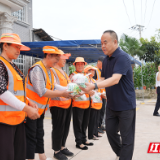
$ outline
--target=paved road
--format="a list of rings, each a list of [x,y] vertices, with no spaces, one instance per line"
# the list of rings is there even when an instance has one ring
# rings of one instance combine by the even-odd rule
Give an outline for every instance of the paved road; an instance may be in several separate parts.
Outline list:
[[[149,154],[147,153],[148,147],[150,142],[160,142],[160,117],[158,117],[152,116],[155,104],[155,100],[146,100],[144,101],[146,102],[142,103],[139,101],[137,101],[137,108],[136,133],[135,144],[134,155],[132,160],[160,160],[160,154]],[[103,134],[103,137],[102,137],[98,140],[93,141],[94,145],[95,146],[90,146],[88,150],[86,151],[82,151],[76,148],[75,145],[75,141],[73,131],[72,120],[69,135],[67,141],[67,145],[68,149],[75,153],[74,157],[71,157],[68,159],[73,160],[115,160],[115,155],[111,149],[107,139],[106,134]],[[52,149],[51,148],[51,127],[52,129],[50,114],[47,110],[46,115],[44,122],[45,135],[44,140],[45,138],[45,152],[47,156],[52,158],[54,153]],[[36,160],[39,160],[37,154],[36,156]]]

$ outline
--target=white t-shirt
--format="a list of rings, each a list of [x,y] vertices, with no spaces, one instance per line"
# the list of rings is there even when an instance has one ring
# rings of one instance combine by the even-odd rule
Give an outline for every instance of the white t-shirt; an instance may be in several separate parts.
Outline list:
[[[157,80],[157,77],[159,72],[157,72],[156,75],[156,87],[160,87],[160,81]]]

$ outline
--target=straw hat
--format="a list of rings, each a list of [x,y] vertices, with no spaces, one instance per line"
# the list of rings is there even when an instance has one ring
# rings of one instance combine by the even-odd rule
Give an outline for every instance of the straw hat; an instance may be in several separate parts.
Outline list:
[[[83,57],[78,57],[74,60],[76,61],[72,64],[75,65],[75,63],[80,62],[84,62],[86,66],[87,62],[85,62]]]
[[[21,40],[18,34],[12,33],[4,33],[1,35],[0,42],[1,43],[8,43],[21,45],[21,46],[20,50],[23,51],[29,51],[30,49],[30,48],[26,46],[21,43]]]
[[[64,54],[64,52],[59,50],[57,47],[51,46],[45,46],[43,47],[43,51],[44,53],[55,54],[60,54],[60,55]]]
[[[91,69],[96,70],[98,69],[90,65],[89,65],[85,67],[84,72],[86,73]]]

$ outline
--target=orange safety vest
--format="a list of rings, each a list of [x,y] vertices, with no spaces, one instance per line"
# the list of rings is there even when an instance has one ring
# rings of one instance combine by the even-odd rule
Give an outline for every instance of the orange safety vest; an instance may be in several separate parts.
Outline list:
[[[64,97],[54,97],[56,98],[51,98],[49,107],[54,107],[54,106],[66,109],[69,108],[70,104],[71,106],[71,99],[68,99]],[[65,87],[69,84],[67,83],[70,83],[70,80],[67,74],[64,72],[65,74],[64,76],[59,70],[55,68],[51,68],[52,71],[56,79],[57,84]]]
[[[21,77],[8,61],[4,59],[4,58],[0,56],[0,59],[4,64],[7,70],[8,76],[8,81],[7,90],[11,92],[14,96],[20,100],[20,101],[25,102],[25,91],[23,83],[23,79]],[[17,125],[23,122],[26,116],[25,112],[24,111],[20,111],[12,107],[5,103],[1,100],[0,101],[0,123],[4,123],[10,125]]]
[[[82,100],[77,99],[79,100],[73,99],[72,102],[72,107],[77,107],[82,109],[86,109],[89,108],[90,104],[89,94],[85,94],[87,98],[87,100],[86,101]],[[71,74],[78,74],[76,71]],[[84,74],[83,72],[82,74]]]
[[[97,68],[96,72],[97,76],[97,79],[95,80],[99,80],[101,77],[101,73],[100,69],[96,67]],[[102,90],[101,88],[101,93],[106,90],[105,89],[104,87]]]
[[[98,102],[93,102],[91,98],[91,108],[98,110],[100,110],[102,107],[102,99],[101,97],[101,102],[97,103]],[[91,83],[95,83],[96,82],[92,77],[90,80]],[[101,89],[97,89],[99,90],[97,91],[101,93]]]
[[[42,115],[45,109],[46,109],[46,111],[49,106],[49,102],[50,98],[44,97],[40,97],[36,92],[34,89],[34,88],[31,82],[30,83],[29,74],[32,68],[36,67],[34,66],[39,66],[42,70],[45,81],[46,89],[51,90],[54,88],[54,76],[51,70],[50,68],[50,70],[52,82],[50,82],[49,76],[47,71],[45,67],[42,62],[43,61],[40,61],[36,63],[28,70],[28,74],[26,78],[26,91],[27,97],[33,101],[33,102],[37,104],[39,109],[38,111],[39,115]]]
[[[95,80],[99,80],[101,77],[101,70],[100,72],[99,68],[95,67],[97,68],[96,73],[97,75],[97,79]]]

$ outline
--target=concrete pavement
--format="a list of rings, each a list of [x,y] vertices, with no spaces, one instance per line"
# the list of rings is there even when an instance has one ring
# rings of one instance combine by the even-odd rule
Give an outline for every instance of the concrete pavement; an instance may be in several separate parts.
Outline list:
[[[143,104],[142,101],[137,101],[137,110],[136,115],[137,113],[136,125],[135,146],[133,159],[131,160],[160,160],[160,154],[149,154],[147,153],[148,147],[150,142],[160,142],[160,117],[157,117],[153,116],[153,112],[155,105],[156,100],[155,99],[151,99],[149,100],[145,100]],[[94,146],[89,146],[89,148],[87,151],[83,151],[75,147],[75,140],[73,131],[72,120],[69,134],[66,145],[68,149],[74,153],[74,156],[69,158],[69,160],[115,160],[116,157],[109,144],[107,138],[106,134],[102,134],[104,135],[98,140],[91,141],[94,143]],[[44,122],[45,135],[44,139],[45,143],[45,151],[46,155],[54,160],[53,155],[54,151],[51,148],[51,131],[52,127],[51,122],[51,117],[49,111],[48,112],[47,110],[46,115]],[[37,153],[35,160],[39,160]]]

